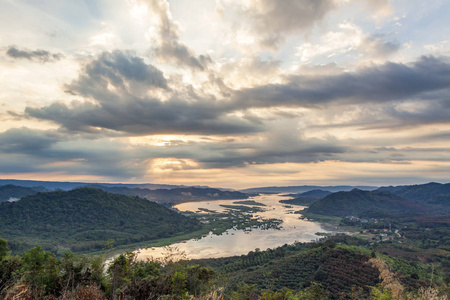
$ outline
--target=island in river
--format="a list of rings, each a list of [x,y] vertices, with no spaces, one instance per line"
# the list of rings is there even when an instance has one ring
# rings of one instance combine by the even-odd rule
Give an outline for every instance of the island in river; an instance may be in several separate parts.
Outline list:
[[[325,229],[321,224],[300,218],[302,217],[298,214],[294,214],[295,210],[287,207],[278,201],[287,198],[281,195],[265,194],[253,197],[248,200],[248,204],[258,203],[258,206],[247,205],[250,208],[259,208],[253,212],[246,214],[255,220],[279,220],[277,228],[254,225],[242,228],[238,221],[230,228],[218,235],[211,232],[199,239],[192,239],[187,241],[174,243],[170,246],[180,252],[184,253],[185,257],[189,259],[225,257],[245,254],[256,249],[263,249],[272,248],[296,242],[308,242],[318,240],[317,232],[330,232],[330,228]],[[193,202],[182,203],[174,207],[185,214],[189,212],[207,216],[210,218],[216,213],[223,213],[227,211],[233,212],[233,205],[229,205],[230,200],[219,200],[215,201]],[[136,250],[139,259],[154,258],[163,257],[169,250],[165,247],[153,247]],[[243,206],[242,202],[236,206]]]

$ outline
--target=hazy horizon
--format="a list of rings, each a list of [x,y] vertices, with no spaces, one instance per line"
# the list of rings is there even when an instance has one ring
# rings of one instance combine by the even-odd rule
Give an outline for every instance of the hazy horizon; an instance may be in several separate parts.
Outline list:
[[[431,183],[446,184],[450,183],[450,182],[445,182],[427,181],[425,182],[418,182],[410,184],[388,184],[375,185],[359,184],[317,184],[319,185],[311,184],[303,184],[301,183],[293,185],[274,185],[240,186],[240,188],[238,183],[235,187],[227,186],[216,186],[196,185],[192,185],[180,184],[177,186],[196,187],[205,187],[221,189],[244,190],[254,189],[261,188],[279,188],[308,186],[321,187],[334,187],[343,186],[366,187],[373,187],[378,188],[384,186],[391,186],[414,185],[419,185]],[[50,181],[42,180],[14,179],[9,178],[0,178],[0,184],[2,180],[7,181],[18,181],[45,182],[70,183],[77,183],[96,184],[131,185],[166,185],[171,186],[168,184],[161,183],[143,182],[112,182],[84,181],[80,181],[48,180]]]
[[[450,44],[445,28],[450,28],[450,2],[443,0],[422,1],[414,0],[291,0],[281,1],[259,0],[216,0],[44,1],[18,0],[0,2],[0,179],[145,183],[181,185],[200,185],[236,189],[269,186],[317,185],[401,185],[434,182],[447,183],[450,176]]]

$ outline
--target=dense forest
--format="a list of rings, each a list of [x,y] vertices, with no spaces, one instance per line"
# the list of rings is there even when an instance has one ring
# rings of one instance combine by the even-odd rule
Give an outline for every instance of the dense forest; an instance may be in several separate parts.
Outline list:
[[[38,192],[42,192],[46,191],[46,189],[42,187],[23,187],[12,185],[2,185],[4,186],[0,186],[0,202],[9,201],[16,201],[25,196],[38,193]]]
[[[364,212],[372,210],[377,210],[388,211],[392,213],[411,213],[422,212],[425,208],[422,204],[401,197],[386,191],[364,191],[357,189],[347,192],[339,192],[331,194],[312,204],[306,211],[311,213],[329,215],[342,217],[343,216],[359,215]]]
[[[432,182],[431,183],[419,185],[400,186],[392,187],[382,187],[377,190],[382,191],[386,191],[397,195],[410,200],[425,204],[442,204],[448,207],[450,204],[450,183],[443,184]]]
[[[183,255],[170,248],[162,260],[138,261],[134,253],[126,253],[119,255],[106,264],[101,256],[79,256],[69,253],[59,257],[38,247],[33,248],[19,256],[10,256],[5,240],[0,239],[0,298],[7,299],[177,299],[262,299],[270,300],[323,299],[424,299],[445,300],[449,290],[438,273],[430,273],[420,264],[409,262],[403,259],[393,259],[382,253],[367,249],[367,241],[343,235],[312,243],[298,243],[264,251],[257,249],[245,255],[225,258],[190,261],[174,259]]]
[[[113,194],[90,188],[79,188],[69,191],[61,191],[40,193],[23,197],[20,201],[10,203],[6,202],[0,203],[0,230],[2,237],[9,240],[11,249],[15,251],[22,251],[37,245],[41,245],[46,249],[61,253],[68,250],[78,252],[100,250],[106,246],[109,240],[114,240],[115,245],[121,245],[174,236],[201,229],[201,225],[196,219],[188,218],[160,205],[142,198]]]

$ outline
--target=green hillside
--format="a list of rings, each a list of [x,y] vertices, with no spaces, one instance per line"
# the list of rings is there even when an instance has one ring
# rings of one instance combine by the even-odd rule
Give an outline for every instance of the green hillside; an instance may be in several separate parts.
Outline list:
[[[261,290],[275,291],[281,294],[288,289],[295,291],[299,291],[318,283],[322,288],[324,293],[329,295],[331,299],[346,299],[356,289],[360,289],[360,296],[368,296],[371,287],[376,286],[380,281],[379,277],[380,272],[368,263],[370,257],[348,247],[336,247],[336,243],[330,240],[322,243],[297,243],[263,251],[251,251],[246,255],[214,259],[206,259],[193,261],[203,266],[213,268],[226,279],[227,283],[225,292],[229,299],[267,299],[256,297],[261,294]],[[266,298],[269,299],[289,299],[280,296],[280,298]],[[315,298],[298,298],[302,299],[317,299]]]
[[[443,184],[432,182],[426,184],[418,185],[381,187],[377,191],[387,191],[394,194],[407,199],[422,203],[438,204],[443,205],[447,207],[450,205],[450,201],[447,200],[450,199],[450,183]]]
[[[0,231],[3,237],[9,240],[11,249],[18,251],[26,249],[38,244],[54,251],[70,250],[75,251],[90,251],[103,248],[109,240],[113,240],[115,245],[122,245],[178,235],[200,229],[201,227],[197,221],[185,217],[173,211],[153,202],[141,198],[114,194],[91,188],[80,188],[70,191],[64,191],[41,193],[24,197],[20,201],[11,203],[7,202],[0,203]]]
[[[0,202],[2,202],[10,200],[11,198],[15,199],[19,199],[25,196],[38,193],[39,192],[45,191],[45,188],[39,187],[33,187],[35,188],[18,186],[7,184],[9,185],[6,185],[0,186]]]
[[[328,195],[319,201],[314,203],[309,208],[305,209],[308,213],[338,216],[340,217],[354,215],[356,216],[367,211],[375,210],[379,211],[379,210],[391,213],[407,213],[422,212],[424,209],[423,205],[413,201],[405,199],[401,197],[385,191],[364,191],[356,189],[349,192],[339,192]]]

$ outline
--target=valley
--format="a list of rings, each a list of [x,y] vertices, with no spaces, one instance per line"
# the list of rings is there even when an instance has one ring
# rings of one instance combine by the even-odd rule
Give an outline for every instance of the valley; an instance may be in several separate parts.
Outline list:
[[[122,293],[134,297],[146,287],[157,293],[180,299],[183,292],[198,297],[211,293],[220,299],[355,299],[432,299],[442,299],[449,293],[450,269],[448,185],[430,183],[425,185],[382,188],[370,191],[356,190],[333,192],[317,189],[297,194],[270,194],[246,195],[244,199],[203,200],[204,195],[212,195],[207,188],[203,191],[189,195],[171,208],[163,200],[159,204],[139,197],[115,194],[90,187],[81,187],[66,191],[37,191],[16,201],[0,203],[0,253],[2,257],[1,293],[6,293],[17,280],[29,280],[21,270],[35,270],[32,286],[43,295],[55,294],[39,281],[45,279],[57,289],[71,285],[62,277],[51,277],[46,268],[58,269],[64,274],[68,260],[83,267],[77,273],[87,268],[104,273],[78,273],[96,283],[93,293],[112,296]],[[34,269],[28,262],[39,258],[43,264],[50,264],[44,269]],[[32,192],[26,189],[7,186],[4,193]],[[183,284],[178,287],[171,285],[183,273]],[[426,298],[428,292],[442,298]],[[76,293],[76,286],[71,286],[72,293]],[[124,282],[120,276],[128,276]]]

